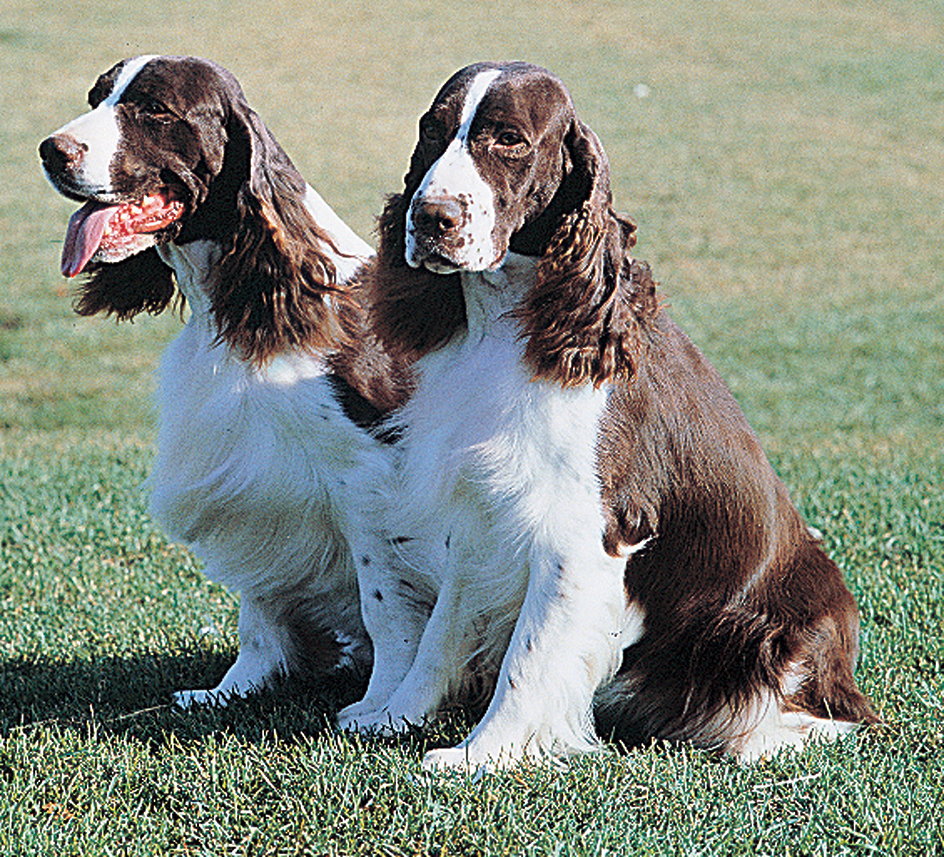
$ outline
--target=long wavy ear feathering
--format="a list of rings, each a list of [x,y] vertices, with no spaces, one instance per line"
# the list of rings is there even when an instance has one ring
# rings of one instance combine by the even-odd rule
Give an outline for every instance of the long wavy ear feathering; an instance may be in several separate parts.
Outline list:
[[[157,316],[174,301],[176,290],[172,270],[162,262],[154,248],[150,248],[116,263],[102,264],[93,267],[78,287],[73,304],[74,311],[81,316],[91,316],[101,313],[115,316],[118,321],[131,320],[142,311]],[[184,299],[177,293],[181,305]]]
[[[417,269],[408,266],[405,257],[406,216],[413,196],[421,182],[429,165],[424,162],[419,144],[412,157],[410,169],[404,179],[405,189],[403,193],[389,196],[378,222],[379,245],[376,257],[366,270],[365,277],[375,315],[375,331],[386,345],[411,359],[415,359],[445,343],[458,330],[466,325],[465,306],[459,274],[435,274],[423,268]]]
[[[304,203],[307,184],[257,115],[239,98],[231,106],[223,171],[231,176],[223,184],[232,183],[234,171],[237,177],[234,208],[235,220],[227,231],[213,295],[212,305],[221,339],[249,360],[261,365],[285,348],[317,349],[335,347],[344,333],[329,302],[347,300],[345,293],[337,288],[335,268],[326,251],[335,248],[329,235],[316,225]]]
[[[566,387],[591,382],[597,386],[620,375],[633,375],[639,326],[657,311],[655,288],[647,267],[634,266],[627,251],[635,244],[635,223],[613,210],[607,157],[596,135],[575,117],[564,142],[571,169],[548,208],[558,213],[539,265],[536,282],[516,312],[526,342],[525,357],[537,378],[554,381]],[[631,275],[634,267],[638,281]]]

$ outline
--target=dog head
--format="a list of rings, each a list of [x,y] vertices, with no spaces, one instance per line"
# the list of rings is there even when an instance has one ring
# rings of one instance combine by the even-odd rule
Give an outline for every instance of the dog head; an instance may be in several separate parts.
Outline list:
[[[515,311],[527,341],[526,357],[539,377],[553,378],[567,386],[589,380],[599,384],[624,368],[629,358],[620,338],[632,312],[626,250],[634,244],[634,223],[612,211],[608,161],[597,136],[577,118],[569,92],[555,75],[536,66],[518,62],[477,64],[458,71],[442,88],[419,123],[420,134],[405,181],[404,192],[389,199],[380,221],[381,243],[373,277],[377,285],[381,335],[416,354],[441,346],[464,322],[461,272],[490,272],[502,267],[509,252],[540,258],[537,281]],[[647,291],[644,302],[655,301]]]
[[[334,289],[335,269],[326,251],[334,247],[329,236],[316,225],[304,204],[307,184],[247,102],[238,82],[228,71],[209,61],[191,57],[144,56],[124,61],[100,76],[88,95],[91,109],[42,141],[39,151],[46,175],[61,194],[83,204],[70,221],[62,256],[62,273],[69,278],[88,273],[75,307],[80,314],[109,313],[126,320],[143,311],[161,312],[176,294],[172,270],[161,261],[155,249],[165,244],[209,240],[218,243],[220,261],[212,283],[211,306],[221,338],[251,359],[262,361],[285,346],[307,346],[318,339],[325,319],[322,297]]]

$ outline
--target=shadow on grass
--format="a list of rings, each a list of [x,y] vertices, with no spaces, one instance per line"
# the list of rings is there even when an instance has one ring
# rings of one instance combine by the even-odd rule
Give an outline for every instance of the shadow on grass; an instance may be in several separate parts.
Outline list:
[[[45,656],[0,661],[0,740],[19,733],[72,733],[81,740],[138,742],[154,753],[226,738],[243,744],[270,745],[274,741],[291,746],[336,733],[336,710],[360,697],[367,682],[349,671],[317,682],[287,679],[268,691],[235,700],[225,707],[196,706],[183,711],[169,700],[176,689],[214,685],[229,666],[235,654],[196,648],[165,653],[146,652],[126,657],[109,657],[92,660],[59,661]],[[941,758],[943,732],[918,719],[861,729],[853,742],[845,739],[837,753],[886,758],[895,746],[917,766]],[[451,709],[423,728],[411,727],[407,733],[394,737],[351,737],[353,752],[393,748],[418,761],[429,749],[456,745],[468,734],[483,711]],[[610,751],[623,758],[640,753],[675,756],[681,745],[640,735],[637,742],[605,742]],[[726,766],[731,760],[709,749],[698,756]]]
[[[42,655],[0,661],[0,735],[51,727],[83,732],[112,733],[163,744],[172,733],[178,740],[197,739],[215,734],[229,734],[251,742],[266,737],[310,736],[331,729],[336,709],[359,697],[366,683],[351,671],[315,682],[287,679],[272,689],[231,702],[227,707],[200,706],[184,711],[170,702],[174,690],[214,686],[236,656],[196,648],[168,653],[147,652],[121,657],[100,657],[87,660],[61,660]]]
[[[347,671],[315,681],[290,678],[265,691],[232,701],[226,706],[196,706],[184,711],[171,702],[172,693],[183,688],[214,687],[232,662],[236,653],[213,652],[198,647],[170,652],[146,652],[123,657],[102,657],[86,660],[59,660],[42,655],[0,661],[0,738],[14,733],[48,729],[73,732],[86,736],[131,738],[157,749],[170,743],[196,742],[225,735],[251,744],[275,740],[291,743],[335,731],[335,715],[341,707],[360,698],[366,687],[366,677]],[[365,738],[373,745],[398,746],[419,757],[429,748],[456,745],[476,722],[463,712],[449,712],[425,729],[412,728],[406,734],[392,738]]]

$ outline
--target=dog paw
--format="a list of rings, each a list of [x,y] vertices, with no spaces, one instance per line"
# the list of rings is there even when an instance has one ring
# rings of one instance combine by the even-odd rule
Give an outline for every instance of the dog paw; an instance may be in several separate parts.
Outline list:
[[[469,757],[466,747],[443,748],[429,751],[425,755],[422,762],[423,769],[430,772],[463,771],[476,770],[481,766]]]
[[[359,701],[351,704],[341,709],[337,715],[337,720],[338,724],[342,729],[346,729],[350,723],[356,722],[359,717],[365,715],[369,715],[383,708],[382,704],[375,699],[370,697],[365,697]]]
[[[192,689],[179,691],[172,694],[172,700],[175,705],[185,710],[195,706],[213,706],[226,707],[228,700],[228,694],[205,689]]]
[[[345,731],[374,735],[389,736],[405,733],[410,729],[413,723],[405,717],[393,715],[386,707],[372,710],[360,709],[359,703],[342,710],[338,716],[338,727]],[[348,709],[359,709],[354,711]]]
[[[464,774],[471,776],[473,781],[477,781],[486,775],[510,766],[514,760],[507,758],[494,759],[490,758],[479,758],[474,755],[470,755],[468,747],[464,745],[455,747],[438,749],[427,752],[422,761],[422,768],[424,772],[435,775]]]
[[[522,751],[511,745],[487,744],[473,740],[462,742],[457,747],[436,749],[427,752],[422,762],[422,767],[426,772],[441,773],[453,771],[471,773],[477,779],[487,773],[492,773],[524,765],[530,767],[557,763],[552,755],[536,752],[531,746]]]
[[[783,752],[802,752],[811,741],[833,741],[856,730],[857,724],[849,722],[822,719],[800,712],[776,712],[767,716],[750,732],[728,746],[728,752],[742,763],[750,763],[772,758]]]

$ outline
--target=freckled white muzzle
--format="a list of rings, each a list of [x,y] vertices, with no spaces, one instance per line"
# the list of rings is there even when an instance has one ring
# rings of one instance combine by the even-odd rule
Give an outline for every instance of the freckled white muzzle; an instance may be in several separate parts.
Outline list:
[[[492,234],[495,224],[495,216],[492,190],[478,173],[471,155],[460,140],[456,139],[428,172],[411,201],[406,223],[406,261],[413,267],[425,266],[437,272],[459,269],[478,271],[492,267],[497,260]],[[429,214],[429,211],[444,211],[447,205],[452,215]]]
[[[122,69],[110,94],[96,107],[66,124],[52,135],[70,137],[84,152],[79,166],[71,171],[72,190],[104,202],[109,202],[115,199],[111,176],[111,164],[120,146],[120,132],[117,119],[116,106],[127,87],[143,67],[155,57],[151,55],[146,55],[128,61]],[[55,177],[49,176],[55,186]]]
[[[490,85],[501,73],[496,70],[479,73],[473,80],[465,98],[459,129],[441,157],[430,167],[412,198],[406,220],[406,262],[413,267],[423,266],[437,273],[448,273],[456,270],[479,271],[495,268],[503,261],[493,239],[496,217],[493,191],[480,174],[468,145],[469,132],[477,109]]]

